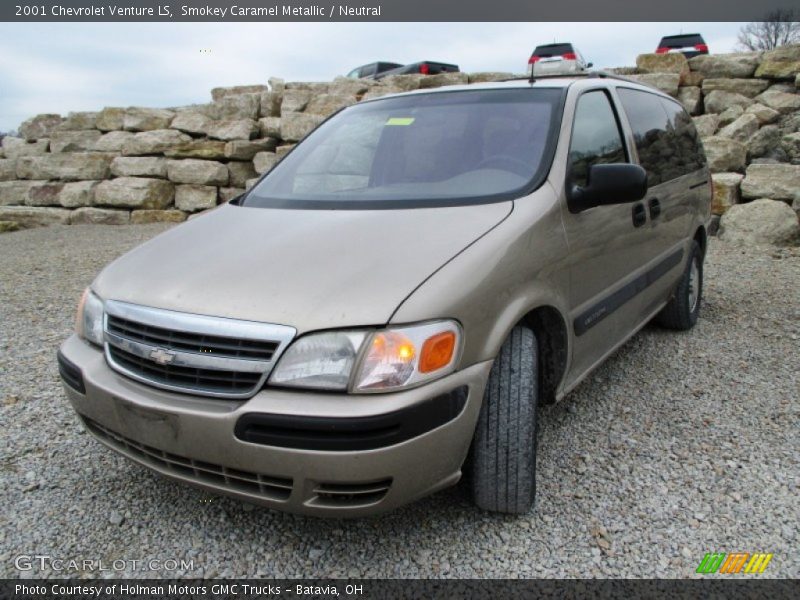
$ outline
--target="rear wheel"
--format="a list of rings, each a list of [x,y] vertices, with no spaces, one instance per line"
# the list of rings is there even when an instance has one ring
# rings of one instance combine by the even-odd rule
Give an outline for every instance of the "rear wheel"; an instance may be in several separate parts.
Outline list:
[[[690,249],[689,258],[685,270],[673,296],[668,303],[656,317],[656,322],[665,327],[677,330],[688,330],[694,326],[698,318],[702,302],[703,276],[703,265],[704,255],[697,241],[693,241]]]
[[[535,496],[536,445],[538,389],[538,348],[535,334],[528,328],[517,326],[512,331],[494,362],[487,385],[472,447],[471,477],[474,501],[482,509],[497,512],[519,514],[527,513],[533,504]]]

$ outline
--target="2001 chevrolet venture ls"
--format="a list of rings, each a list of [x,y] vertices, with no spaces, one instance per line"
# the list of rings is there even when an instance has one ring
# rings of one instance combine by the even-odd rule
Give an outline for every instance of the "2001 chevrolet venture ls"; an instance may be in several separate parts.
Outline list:
[[[488,510],[522,514],[532,507],[535,491],[537,405],[558,400],[651,318],[675,330],[692,328],[699,314],[711,186],[703,151],[689,114],[670,96],[626,80],[594,73],[588,76],[441,88],[365,101],[341,111],[315,130],[244,196],[160,235],[116,260],[97,277],[80,301],[76,333],[60,347],[59,364],[67,395],[89,432],[112,449],[164,475],[281,510],[320,515],[361,515],[388,510],[456,483],[468,468],[476,504]]]

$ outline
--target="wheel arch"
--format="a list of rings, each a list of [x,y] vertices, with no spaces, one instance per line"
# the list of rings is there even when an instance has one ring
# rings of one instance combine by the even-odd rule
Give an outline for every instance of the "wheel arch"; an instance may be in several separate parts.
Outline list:
[[[569,356],[569,336],[566,322],[559,310],[551,305],[542,305],[531,310],[518,322],[534,331],[539,347],[539,381],[540,401],[545,404],[553,404],[556,400],[559,387],[566,373]]]

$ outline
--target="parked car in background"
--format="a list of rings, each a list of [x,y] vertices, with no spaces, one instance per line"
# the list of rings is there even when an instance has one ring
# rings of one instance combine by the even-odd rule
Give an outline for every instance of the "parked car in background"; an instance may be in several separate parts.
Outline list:
[[[389,62],[376,62],[361,66],[353,70],[347,74],[348,78],[356,79],[360,78],[373,79],[379,79],[393,75],[418,74],[432,75],[447,72],[459,72],[459,67],[457,65],[432,61],[423,61],[405,65]]]
[[[528,61],[528,74],[534,77],[541,76],[564,75],[580,73],[593,65],[587,62],[579,51],[570,43],[554,43],[536,47]]]
[[[702,36],[696,32],[691,34],[682,34],[663,37],[660,42],[656,50],[656,54],[663,54],[681,52],[687,59],[698,55],[709,54],[708,46]]]

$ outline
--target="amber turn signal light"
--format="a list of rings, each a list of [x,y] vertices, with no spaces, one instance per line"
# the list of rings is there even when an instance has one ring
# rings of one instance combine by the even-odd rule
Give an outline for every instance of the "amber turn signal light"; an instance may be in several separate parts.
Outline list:
[[[449,365],[454,355],[456,343],[456,336],[454,332],[450,331],[446,331],[435,335],[427,339],[424,344],[420,356],[418,369],[422,373],[428,373],[433,372]]]

